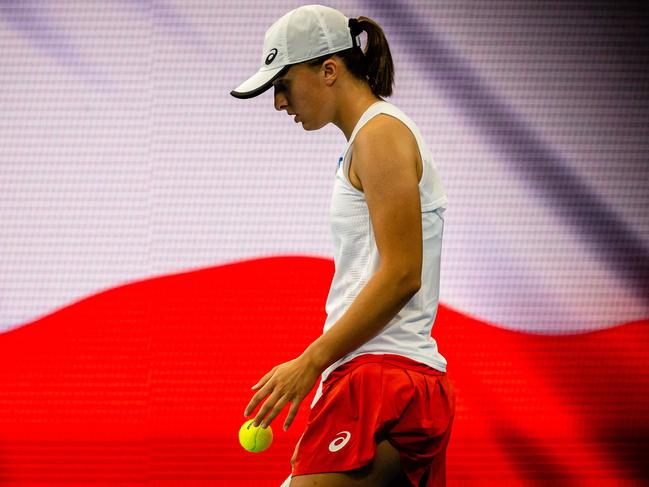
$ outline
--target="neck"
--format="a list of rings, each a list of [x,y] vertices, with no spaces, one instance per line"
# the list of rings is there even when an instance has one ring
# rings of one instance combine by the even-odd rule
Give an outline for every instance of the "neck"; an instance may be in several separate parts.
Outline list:
[[[348,141],[350,139],[354,128],[362,115],[367,109],[371,105],[381,100],[372,93],[369,87],[365,84],[359,84],[347,89],[339,95],[338,109],[332,122],[342,131]]]

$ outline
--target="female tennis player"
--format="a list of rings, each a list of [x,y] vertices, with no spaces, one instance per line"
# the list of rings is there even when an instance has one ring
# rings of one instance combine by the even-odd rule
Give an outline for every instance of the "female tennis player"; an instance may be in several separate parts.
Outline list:
[[[381,27],[369,18],[348,19],[336,9],[310,4],[291,11],[280,18],[266,32],[260,70],[230,93],[237,98],[250,98],[274,87],[274,107],[293,117],[306,130],[317,130],[333,122],[348,139],[334,180],[331,210],[335,271],[326,305],[327,316],[323,334],[295,359],[272,368],[253,388],[256,392],[244,412],[247,417],[263,402],[255,416],[255,425],[266,427],[290,403],[283,429],[289,428],[303,400],[321,377],[305,429],[292,458],[292,473],[283,486],[424,486],[445,484],[445,457],[455,410],[455,398],[445,372],[447,363],[430,334],[438,307],[440,262],[444,212],[447,199],[428,148],[414,122],[384,98],[392,94],[393,66],[389,47]],[[366,32],[366,46],[361,48],[360,33]]]

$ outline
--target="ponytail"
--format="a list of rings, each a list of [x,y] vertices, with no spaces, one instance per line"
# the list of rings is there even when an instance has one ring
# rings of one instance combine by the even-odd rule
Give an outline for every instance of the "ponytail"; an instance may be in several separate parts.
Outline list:
[[[334,53],[342,59],[347,69],[354,77],[367,82],[374,95],[380,98],[388,97],[392,94],[394,82],[394,67],[389,46],[382,28],[376,22],[369,18],[361,16],[356,19],[351,18],[349,23],[354,44],[353,48]],[[365,49],[361,50],[355,39],[363,30],[368,35]],[[312,66],[318,66],[333,55],[329,54],[307,62]]]
[[[363,51],[364,59],[365,71],[368,83],[373,93],[379,97],[387,97],[391,95],[394,82],[394,68],[390,50],[388,43],[382,28],[376,22],[369,18],[361,16],[357,18],[357,24],[360,30],[365,31],[367,35],[367,40],[365,48]]]

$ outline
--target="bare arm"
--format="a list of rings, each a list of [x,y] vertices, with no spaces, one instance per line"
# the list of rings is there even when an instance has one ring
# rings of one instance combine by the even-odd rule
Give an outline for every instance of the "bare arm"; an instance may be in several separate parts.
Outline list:
[[[304,355],[318,368],[323,370],[341,357],[354,350],[380,332],[419,289],[422,263],[422,238],[420,201],[416,168],[417,146],[409,130],[397,120],[387,116],[378,117],[367,124],[354,144],[354,170],[361,182],[364,191],[381,260],[379,269],[370,279],[343,316],[329,330],[310,345]]]
[[[416,164],[418,155],[416,142],[410,131],[400,122],[390,116],[377,116],[365,125],[355,140],[353,162],[354,170],[362,184],[380,257],[380,266],[341,318],[324,334],[316,340],[296,359],[273,368],[252,388],[258,390],[246,409],[245,415],[250,414],[263,399],[268,396],[255,418],[255,423],[267,427],[289,401],[291,405],[284,427],[288,428],[297,413],[300,403],[309,392],[324,369],[378,334],[419,289],[422,263],[422,243],[421,214]]]

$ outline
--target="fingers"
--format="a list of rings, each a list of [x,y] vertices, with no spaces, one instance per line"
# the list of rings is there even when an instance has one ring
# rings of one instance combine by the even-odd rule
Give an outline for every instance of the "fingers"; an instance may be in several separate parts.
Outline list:
[[[253,422],[254,426],[268,427],[290,401],[291,406],[284,424],[284,430],[288,429],[298,412],[301,402],[312,388],[315,378],[310,369],[306,368],[306,375],[304,365],[296,359],[277,366],[263,376],[252,388],[256,392],[245,409],[244,416],[249,417],[262,402],[261,407],[255,416]]]
[[[252,412],[263,399],[269,392],[267,386],[270,379],[274,373],[277,367],[274,367],[259,380],[252,388],[254,390],[259,389],[257,393],[253,397],[244,411],[244,416],[249,416]]]
[[[284,431],[285,431],[289,428],[298,412],[302,399],[298,400],[300,401],[293,401],[289,410],[289,412],[283,426]]]
[[[275,371],[277,367],[275,367],[272,369],[261,378],[251,389],[255,390],[256,389],[263,387],[264,384],[271,378]]]
[[[287,403],[288,401],[286,396],[279,397],[273,392],[263,404],[254,420],[254,424],[257,425],[261,424],[261,428],[266,428],[281,411]]]
[[[253,421],[254,426],[268,427],[289,402],[291,402],[291,407],[282,428],[286,431],[293,421],[299,411],[299,407],[304,397],[298,397],[293,400],[287,395],[282,395],[277,391],[273,391],[268,397],[258,412]],[[256,403],[250,410],[252,411],[268,392],[262,389],[258,394],[263,393],[264,395],[257,399],[256,395],[251,404]]]
[[[270,392],[272,388],[270,386],[270,382],[266,382],[258,391],[252,398],[244,412],[244,416],[248,416],[255,410],[258,405]]]

